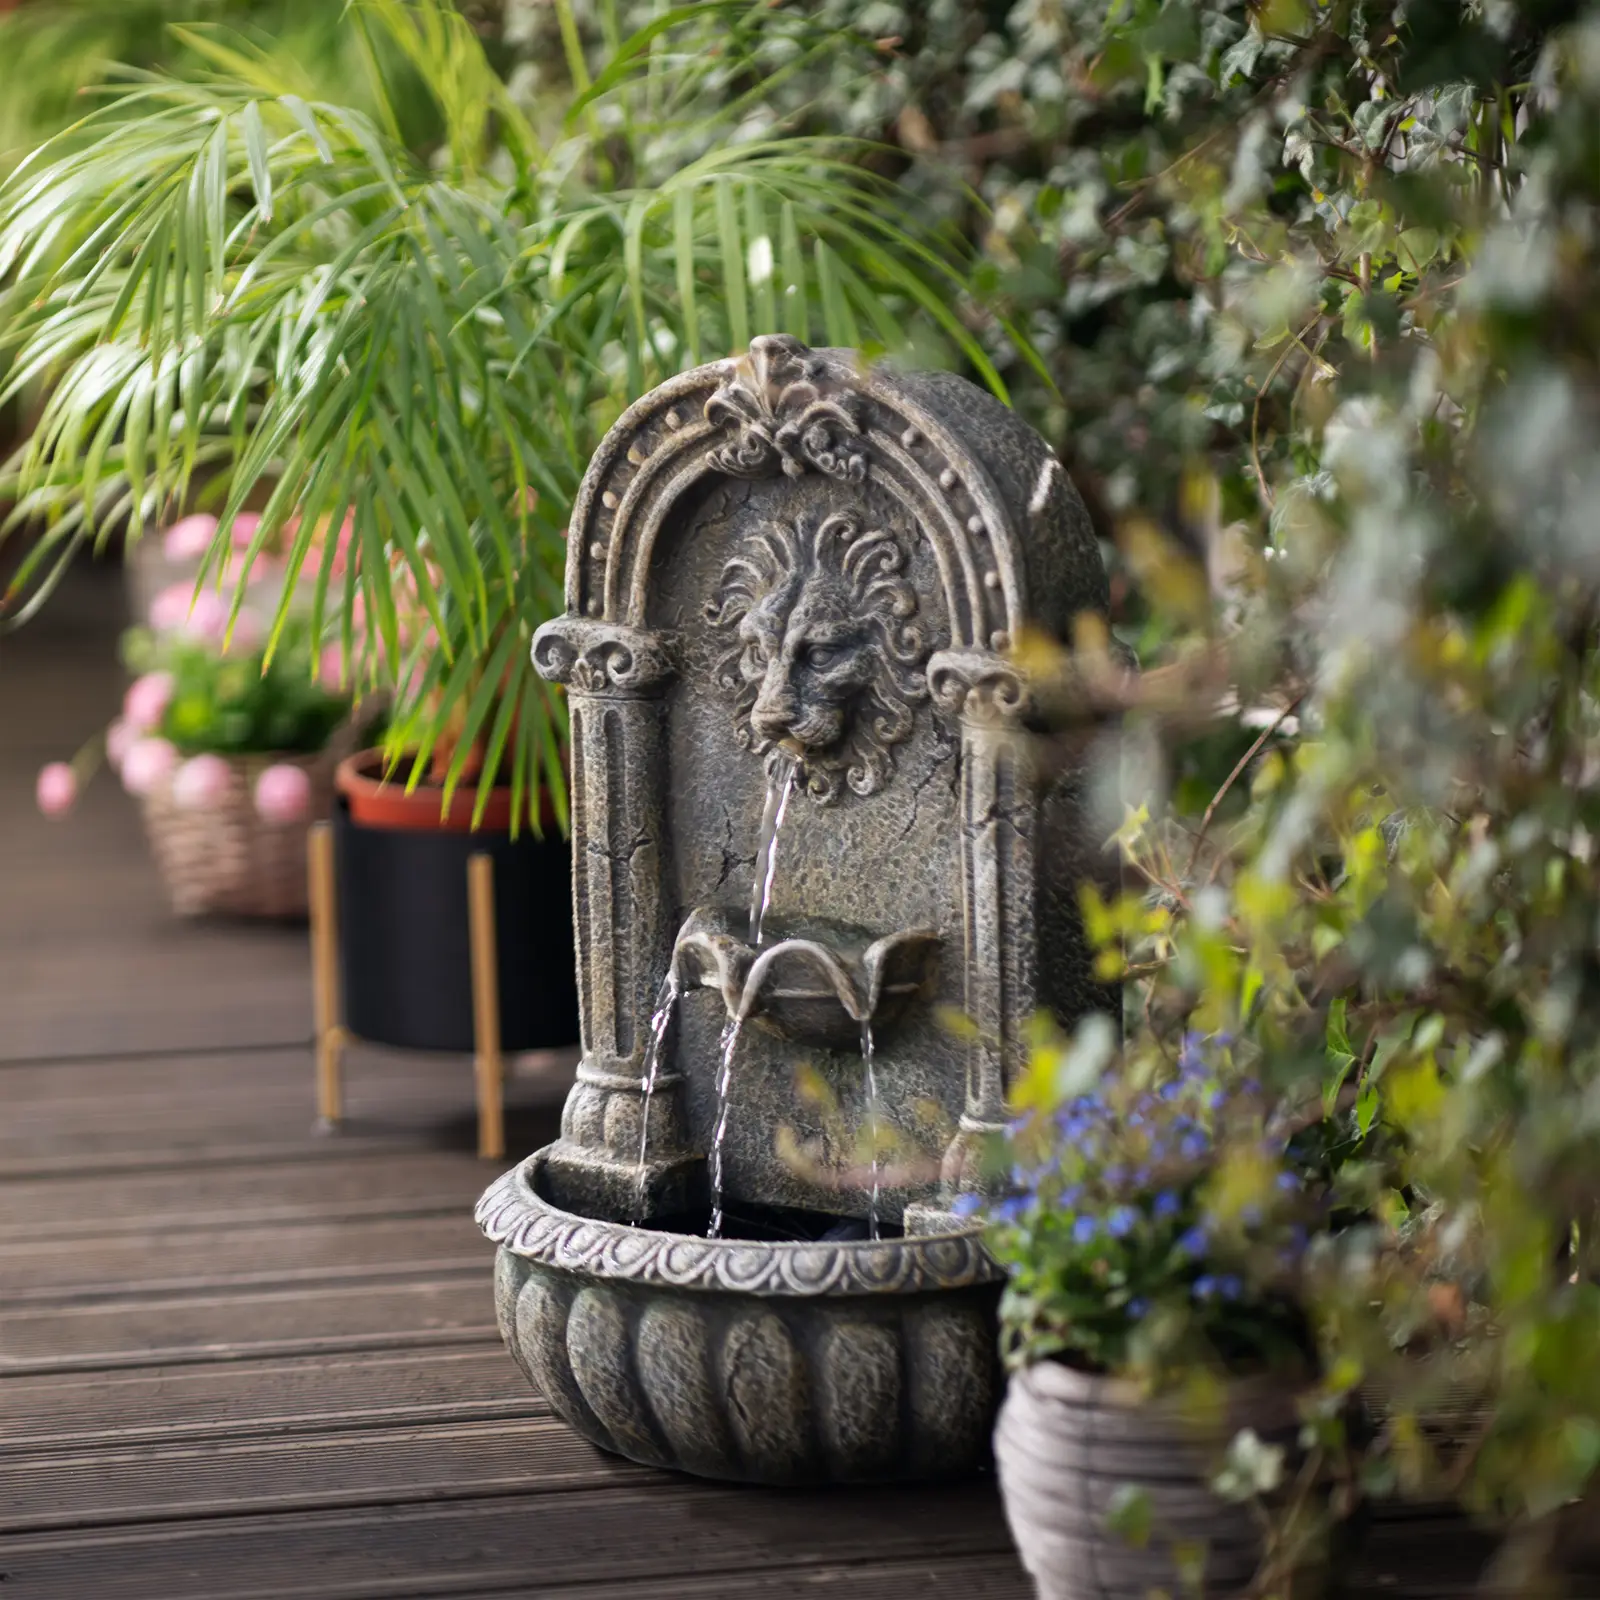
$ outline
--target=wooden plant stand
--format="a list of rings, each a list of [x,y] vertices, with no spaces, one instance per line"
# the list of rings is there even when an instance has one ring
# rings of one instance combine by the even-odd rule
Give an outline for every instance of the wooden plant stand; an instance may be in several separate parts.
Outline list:
[[[332,830],[329,823],[321,820],[310,827],[307,853],[316,1059],[317,1131],[335,1133],[343,1122],[343,1048],[353,1037],[341,1020],[338,967],[338,912]],[[474,1063],[478,1116],[478,1156],[486,1160],[504,1159],[504,1061],[501,1043],[493,859],[487,852],[476,852],[467,859],[468,897],[474,1024]]]

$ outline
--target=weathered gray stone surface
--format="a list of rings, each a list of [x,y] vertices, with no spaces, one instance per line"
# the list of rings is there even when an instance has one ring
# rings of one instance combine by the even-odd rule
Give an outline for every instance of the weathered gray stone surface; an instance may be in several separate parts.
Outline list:
[[[540,1154],[527,1205],[602,1220],[625,1241],[664,1236],[626,1226],[638,1207],[641,1118],[649,1117],[644,1219],[686,1213],[705,1203],[721,1031],[741,1016],[724,1150],[726,1200],[862,1217],[869,1207],[857,1152],[865,1108],[859,1025],[873,1023],[881,1119],[898,1141],[884,1167],[878,1214],[917,1233],[950,1228],[949,1201],[981,1180],[975,1156],[1023,1062],[1029,1018],[1043,1006],[1068,1024],[1104,1000],[1091,978],[1075,907],[1084,858],[1072,772],[1043,777],[1028,735],[1029,689],[1011,649],[1030,626],[1064,635],[1078,613],[1106,609],[1103,570],[1081,501],[1043,440],[1004,407],[962,379],[861,369],[855,355],[768,336],[743,358],[703,367],[664,384],[624,414],[592,460],[571,520],[566,616],[538,630],[534,663],[569,690],[574,736],[574,868],[584,1052],[558,1143]],[[851,1319],[708,1309],[699,1301],[651,1306],[646,1286],[592,1288],[593,1259],[562,1265],[545,1227],[502,1234],[521,1288],[507,1337],[580,1427],[631,1455],[666,1460],[661,1440],[708,1371],[724,1372],[732,1327],[776,1396],[790,1378],[845,1405],[806,1431],[808,1462],[891,1460],[904,1472],[924,1445],[889,1445],[860,1418],[896,1410],[896,1384],[926,1381],[932,1356],[910,1356],[888,1311],[869,1317],[850,1361]],[[779,837],[768,937],[757,951],[743,937],[768,786],[794,760],[799,781]],[[731,1455],[722,1434],[699,1460],[746,1464],[732,1475],[796,1475],[799,1443],[741,1441]],[[648,1102],[642,1090],[652,1013],[670,967],[687,987]],[[992,1351],[973,1366],[955,1342],[941,1359],[950,1383],[990,1394]],[[615,1392],[594,1362],[608,1349],[632,1376]],[[814,1245],[839,1273],[865,1244]],[[743,1243],[740,1270],[785,1247]],[[711,1367],[682,1365],[700,1344],[724,1350]],[[942,1010],[965,1013],[973,1027],[952,1032]]]
[[[596,1443],[639,1461],[729,1480],[782,1484],[964,1477],[988,1465],[990,1428],[1002,1385],[992,1337],[999,1282],[974,1233],[829,1245],[697,1239],[572,1217],[543,1198],[543,1152],[499,1180],[479,1203],[479,1221],[497,1243],[496,1304],[500,1332],[525,1374],[569,1423]]]

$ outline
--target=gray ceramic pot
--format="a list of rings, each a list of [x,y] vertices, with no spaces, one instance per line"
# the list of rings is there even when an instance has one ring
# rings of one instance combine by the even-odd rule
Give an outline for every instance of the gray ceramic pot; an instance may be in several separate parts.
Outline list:
[[[1255,1575],[1262,1556],[1261,1529],[1248,1507],[1223,1501],[1207,1486],[1229,1441],[1239,1429],[1251,1426],[1264,1441],[1293,1447],[1298,1431],[1291,1391],[1266,1379],[1237,1382],[1226,1390],[1226,1414],[1202,1426],[1171,1400],[1147,1400],[1135,1385],[1045,1362],[1016,1373],[1010,1380],[995,1435],[996,1462],[1010,1529],[1041,1600],[1144,1600],[1150,1592],[1189,1593],[1179,1581],[1172,1556],[1175,1545],[1197,1545],[1205,1550],[1205,1592],[1219,1596],[1242,1593]],[[1151,1539],[1137,1548],[1110,1531],[1105,1520],[1120,1486],[1136,1484],[1147,1493],[1153,1510]]]
[[[966,1476],[986,1468],[999,1385],[993,1328],[999,1277],[975,1232],[855,1242],[786,1243],[704,1238],[578,1216],[555,1207],[541,1192],[542,1151],[495,1182],[476,1211],[483,1232],[497,1244],[496,1297],[501,1334],[524,1373],[566,1421],[596,1444],[643,1463],[720,1479],[775,1484],[916,1480]]]

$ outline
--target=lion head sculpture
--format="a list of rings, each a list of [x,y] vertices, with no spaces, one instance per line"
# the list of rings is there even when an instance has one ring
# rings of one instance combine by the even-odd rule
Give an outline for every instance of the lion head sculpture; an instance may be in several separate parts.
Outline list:
[[[841,779],[859,796],[877,792],[892,770],[891,749],[912,732],[915,706],[929,695],[924,676],[928,648],[916,623],[917,593],[903,572],[907,555],[892,533],[864,528],[850,515],[835,513],[818,522],[770,523],[758,528],[722,571],[717,598],[706,607],[711,624],[732,634],[731,647],[715,666],[716,683],[734,702],[740,742],[758,754],[784,747],[798,758],[808,792],[821,803],[838,799]]]

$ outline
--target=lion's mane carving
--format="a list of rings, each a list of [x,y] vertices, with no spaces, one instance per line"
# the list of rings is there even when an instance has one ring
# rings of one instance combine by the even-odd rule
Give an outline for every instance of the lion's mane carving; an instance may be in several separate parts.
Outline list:
[[[849,514],[833,514],[818,522],[770,523],[758,528],[723,569],[717,597],[706,608],[711,625],[730,634],[730,647],[715,665],[715,682],[733,701],[741,744],[759,754],[783,746],[799,757],[807,790],[821,804],[838,799],[842,783],[863,797],[880,790],[892,770],[892,747],[910,736],[917,704],[929,696],[924,674],[929,647],[917,622],[918,594],[904,574],[907,556],[893,533],[864,528]]]

